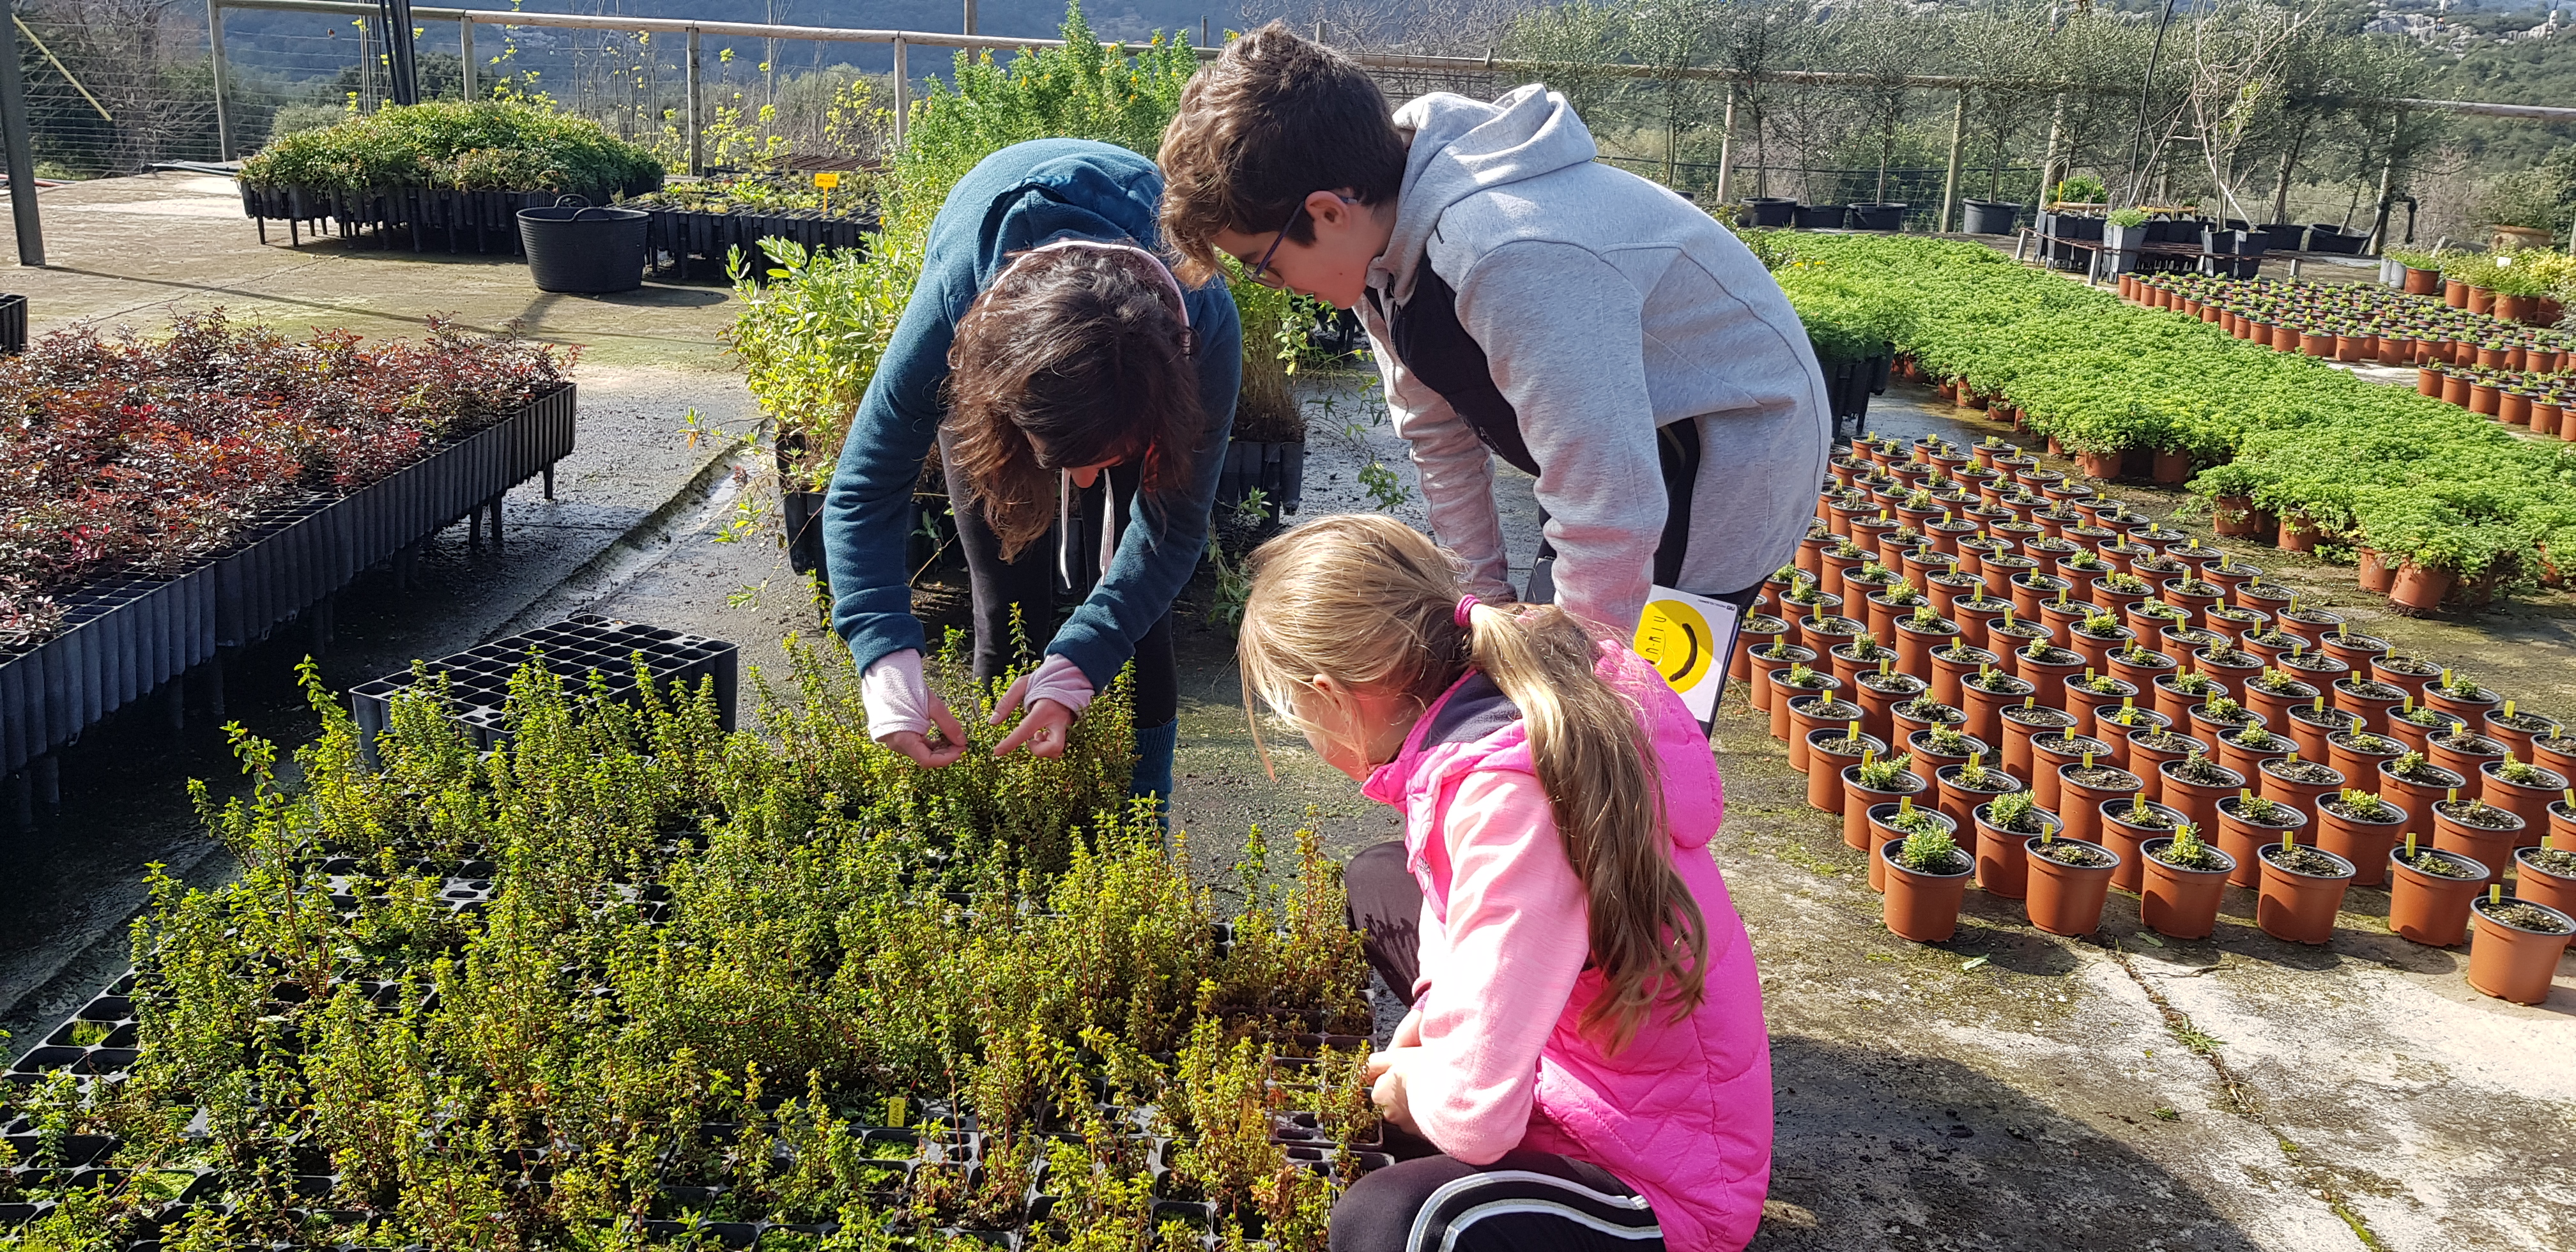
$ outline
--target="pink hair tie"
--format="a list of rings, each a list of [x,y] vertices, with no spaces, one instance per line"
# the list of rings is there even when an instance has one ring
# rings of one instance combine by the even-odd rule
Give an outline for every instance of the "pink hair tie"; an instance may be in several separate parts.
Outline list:
[[[1453,617],[1455,624],[1462,628],[1470,627],[1472,610],[1481,603],[1477,596],[1470,594],[1461,597],[1455,606]]]

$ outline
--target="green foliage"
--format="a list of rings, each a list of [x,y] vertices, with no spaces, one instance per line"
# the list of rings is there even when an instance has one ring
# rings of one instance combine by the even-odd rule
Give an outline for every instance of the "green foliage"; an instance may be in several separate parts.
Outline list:
[[[595,122],[559,114],[541,105],[498,100],[469,103],[449,101],[387,107],[331,126],[282,136],[244,162],[240,181],[255,188],[301,187],[351,191],[398,187],[445,187],[466,190],[552,191],[581,194],[599,202],[660,187],[661,161],[649,150],[610,136]]]
[[[2538,544],[2576,546],[2576,446],[2521,438],[2504,426],[2408,389],[2370,383],[2300,354],[2279,353],[2233,339],[2215,326],[2125,304],[2112,295],[2021,267],[1983,246],[1891,237],[1806,235],[1794,242],[1803,267],[1780,271],[1782,284],[1818,338],[1891,329],[1890,338],[1935,375],[1958,377],[2017,406],[2032,429],[2079,453],[2149,447],[2185,452],[2214,467],[2191,484],[2198,494],[2250,497],[2254,506],[2285,516],[2302,512],[2324,528],[2422,566],[2472,578],[2494,567],[2515,576],[2535,568]],[[1852,280],[1870,303],[1860,315],[1804,294],[1810,272]],[[1846,316],[1860,318],[1849,332],[1820,325]]]
[[[1057,1208],[1039,1227],[1051,1247],[1144,1247],[1154,1177],[1144,1131],[1173,1136],[1168,1186],[1221,1205],[1219,1235],[1239,1246],[1252,1226],[1286,1249],[1320,1249],[1334,1187],[1359,1175],[1347,1145],[1376,1139],[1361,1050],[1367,976],[1334,863],[1309,831],[1282,865],[1256,829],[1229,885],[1201,881],[1187,839],[1124,801],[1132,739],[1123,682],[1091,707],[1063,760],[993,759],[987,700],[944,651],[931,676],[973,731],[972,751],[948,770],[919,771],[868,741],[846,652],[797,647],[794,695],[758,683],[761,729],[722,733],[711,692],[645,688],[638,708],[531,667],[514,679],[505,748],[479,753],[447,717],[434,679],[397,697],[368,769],[347,707],[305,671],[321,733],[288,764],[272,744],[236,732],[249,793],[200,811],[243,868],[226,886],[192,889],[156,868],[132,938],[142,1053],[129,1081],[86,1090],[68,1073],[0,1092],[0,1120],[31,1127],[34,1165],[50,1167],[73,1136],[114,1134],[118,1186],[69,1188],[69,1170],[9,1174],[10,1199],[57,1202],[23,1246],[124,1247],[183,1188],[204,1192],[192,1215],[158,1236],[168,1246],[644,1247],[643,1219],[838,1223],[845,1234],[785,1247],[950,1247],[937,1227],[1008,1228],[1045,1159]],[[1288,1113],[1311,1114],[1331,1177],[1293,1167],[1273,1128]],[[974,1115],[983,1151],[970,1172],[950,1116]],[[489,899],[461,911],[451,898],[466,879],[490,885]],[[291,1179],[327,1176],[329,1195],[300,1192]]]
[[[1918,823],[1914,830],[1903,840],[1898,859],[1905,866],[1918,872],[1937,873],[1954,872],[1961,857],[1952,834],[1927,823]]]

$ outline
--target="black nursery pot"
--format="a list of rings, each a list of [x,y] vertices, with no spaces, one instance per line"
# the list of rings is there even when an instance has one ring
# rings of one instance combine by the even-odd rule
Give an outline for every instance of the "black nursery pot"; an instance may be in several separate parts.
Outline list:
[[[642,285],[650,215],[642,211],[612,207],[559,204],[555,207],[522,209],[516,214],[533,281],[541,291],[568,294],[609,294],[633,290]],[[562,200],[581,200],[576,195]]]
[[[1966,233],[1997,235],[2013,233],[2020,208],[2018,203],[1970,199],[1966,201],[1963,229]]]

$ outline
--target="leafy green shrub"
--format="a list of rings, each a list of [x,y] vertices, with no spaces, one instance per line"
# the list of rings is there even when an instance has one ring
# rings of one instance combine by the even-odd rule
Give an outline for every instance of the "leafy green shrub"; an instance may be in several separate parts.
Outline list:
[[[443,101],[385,108],[330,126],[281,136],[244,162],[240,180],[248,186],[266,189],[296,187],[349,191],[409,187],[578,193],[603,202],[616,195],[642,193],[659,188],[663,170],[653,151],[612,137],[596,123],[528,103],[494,100],[473,102]]]

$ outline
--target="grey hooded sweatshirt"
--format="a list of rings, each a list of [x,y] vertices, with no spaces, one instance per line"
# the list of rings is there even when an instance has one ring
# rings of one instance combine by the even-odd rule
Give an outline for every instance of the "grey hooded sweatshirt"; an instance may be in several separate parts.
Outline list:
[[[1766,269],[1733,234],[1669,189],[1595,160],[1596,144],[1563,96],[1531,84],[1489,103],[1440,92],[1406,102],[1394,121],[1413,134],[1392,239],[1367,276],[1373,295],[1357,304],[1382,372],[1397,429],[1410,443],[1436,537],[1470,563],[1472,590],[1490,599],[1512,595],[1494,490],[1493,454],[1456,410],[1397,357],[1388,322],[1431,271],[1454,292],[1457,323],[1482,351],[1538,471],[1536,499],[1547,512],[1559,604],[1624,636],[1638,625],[1667,515],[1655,432],[1669,422],[1696,422],[1702,446],[1679,587],[1716,596],[1748,588],[1795,555],[1831,450],[1829,396],[1803,325]]]

